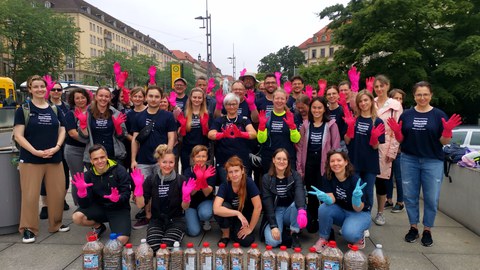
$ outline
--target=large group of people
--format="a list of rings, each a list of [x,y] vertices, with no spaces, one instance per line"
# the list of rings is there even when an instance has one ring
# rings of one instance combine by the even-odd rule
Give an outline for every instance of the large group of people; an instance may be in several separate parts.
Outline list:
[[[170,93],[155,85],[126,89],[121,85],[113,93],[108,87],[99,87],[94,94],[81,88],[70,89],[66,101],[62,101],[62,86],[39,76],[28,78],[28,89],[32,98],[16,110],[13,136],[20,147],[20,178],[22,201],[19,230],[25,243],[33,243],[39,231],[39,218],[48,219],[48,232],[66,232],[70,228],[62,223],[62,211],[69,209],[65,197],[71,181],[73,202],[77,208],[72,217],[74,224],[89,227],[99,236],[106,231],[108,222],[111,231],[117,233],[121,242],[126,244],[133,229],[146,228],[146,240],[156,251],[162,243],[171,246],[186,235],[194,237],[211,228],[211,221],[215,220],[220,228],[218,243],[237,242],[247,248],[255,239],[254,228],[260,224],[260,238],[273,247],[288,243],[294,247],[300,247],[299,234],[303,228],[320,236],[314,247],[320,252],[334,235],[333,225],[339,226],[345,241],[363,248],[372,222],[380,226],[386,223],[384,212],[390,206],[394,214],[407,210],[410,228],[404,241],[415,242],[419,236],[419,192],[423,189],[424,209],[422,244],[430,247],[433,243],[432,235],[442,180],[443,162],[442,146],[450,142],[453,128],[462,122],[458,114],[448,118],[444,112],[430,104],[433,93],[429,83],[422,81],[413,86],[414,105],[405,111],[402,106],[406,93],[399,89],[390,90],[391,82],[383,74],[367,80],[366,89],[358,91],[359,73],[350,70],[350,80],[328,85],[322,80],[317,91],[306,85],[300,76],[295,76],[282,87],[275,74],[267,74],[261,88],[255,88],[257,82],[254,73],[245,73],[232,84],[230,94],[220,90],[210,94],[211,86],[205,77],[199,77],[195,86],[189,90],[185,79],[177,78]],[[136,211],[137,222],[132,225],[130,219],[132,208]],[[396,185],[396,204],[392,199],[394,182]],[[372,215],[375,198],[376,193],[377,212]],[[42,198],[41,212],[38,203],[41,194]]]

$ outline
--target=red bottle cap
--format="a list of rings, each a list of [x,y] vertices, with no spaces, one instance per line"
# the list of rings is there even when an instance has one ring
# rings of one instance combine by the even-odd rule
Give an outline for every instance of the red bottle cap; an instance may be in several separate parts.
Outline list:
[[[360,250],[359,249],[357,245],[352,244],[348,244],[348,246],[351,250],[356,251]]]
[[[210,247],[209,242],[204,242],[203,245],[203,247],[209,247],[209,245]]]
[[[240,246],[240,244],[238,243],[234,243],[233,246],[235,248],[239,248]]]
[[[334,241],[329,241],[328,246],[332,248],[335,248],[336,246],[336,242]]]
[[[266,250],[272,250],[272,246],[271,245],[267,245],[266,248]]]
[[[251,248],[257,248],[258,247],[257,243],[252,243],[251,246]]]
[[[287,247],[285,246],[280,246],[280,250],[285,251],[287,250]]]
[[[301,253],[302,249],[298,247],[296,247],[295,249],[294,247],[294,252],[297,253]]]
[[[225,248],[225,243],[220,243],[218,244],[219,248]]]
[[[128,243],[124,246],[127,248],[131,248],[134,246],[130,243]]]
[[[96,235],[91,235],[89,236],[88,237],[88,241],[91,242],[98,240],[97,239]]]
[[[310,247],[309,250],[311,253],[316,253],[316,248],[314,247]]]
[[[193,248],[194,244],[193,246],[193,243],[188,243],[187,246],[187,248]]]
[[[166,249],[167,247],[167,245],[165,244],[161,244],[160,247],[162,249]]]

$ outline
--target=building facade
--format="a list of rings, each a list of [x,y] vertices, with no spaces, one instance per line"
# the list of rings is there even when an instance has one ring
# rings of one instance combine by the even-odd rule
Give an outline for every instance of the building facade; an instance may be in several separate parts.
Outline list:
[[[334,52],[341,47],[332,43],[334,32],[326,26],[298,46],[300,50],[304,53],[306,61],[306,66],[310,66],[326,61],[333,61]]]

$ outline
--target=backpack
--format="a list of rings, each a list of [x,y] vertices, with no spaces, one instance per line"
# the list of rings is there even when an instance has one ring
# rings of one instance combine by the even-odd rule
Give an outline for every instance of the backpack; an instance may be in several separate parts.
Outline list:
[[[452,164],[461,161],[462,157],[469,151],[466,147],[461,147],[459,144],[455,143],[450,143],[452,144],[443,147],[444,157],[444,175],[449,178],[449,182],[451,183],[452,181],[451,177],[449,174],[450,168]]]

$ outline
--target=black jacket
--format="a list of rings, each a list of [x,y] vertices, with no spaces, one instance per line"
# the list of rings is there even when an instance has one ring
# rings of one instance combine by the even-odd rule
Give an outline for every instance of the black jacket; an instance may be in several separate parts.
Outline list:
[[[184,176],[177,174],[175,179],[169,182],[168,199],[169,205],[161,205],[159,202],[159,186],[161,181],[157,173],[155,173],[147,178],[147,179],[144,183],[144,196],[145,202],[148,202],[151,198],[152,202],[152,218],[161,222],[166,222],[171,219],[184,216],[184,211],[181,205],[182,203],[182,186],[186,179]],[[168,213],[166,215],[161,213]]]

